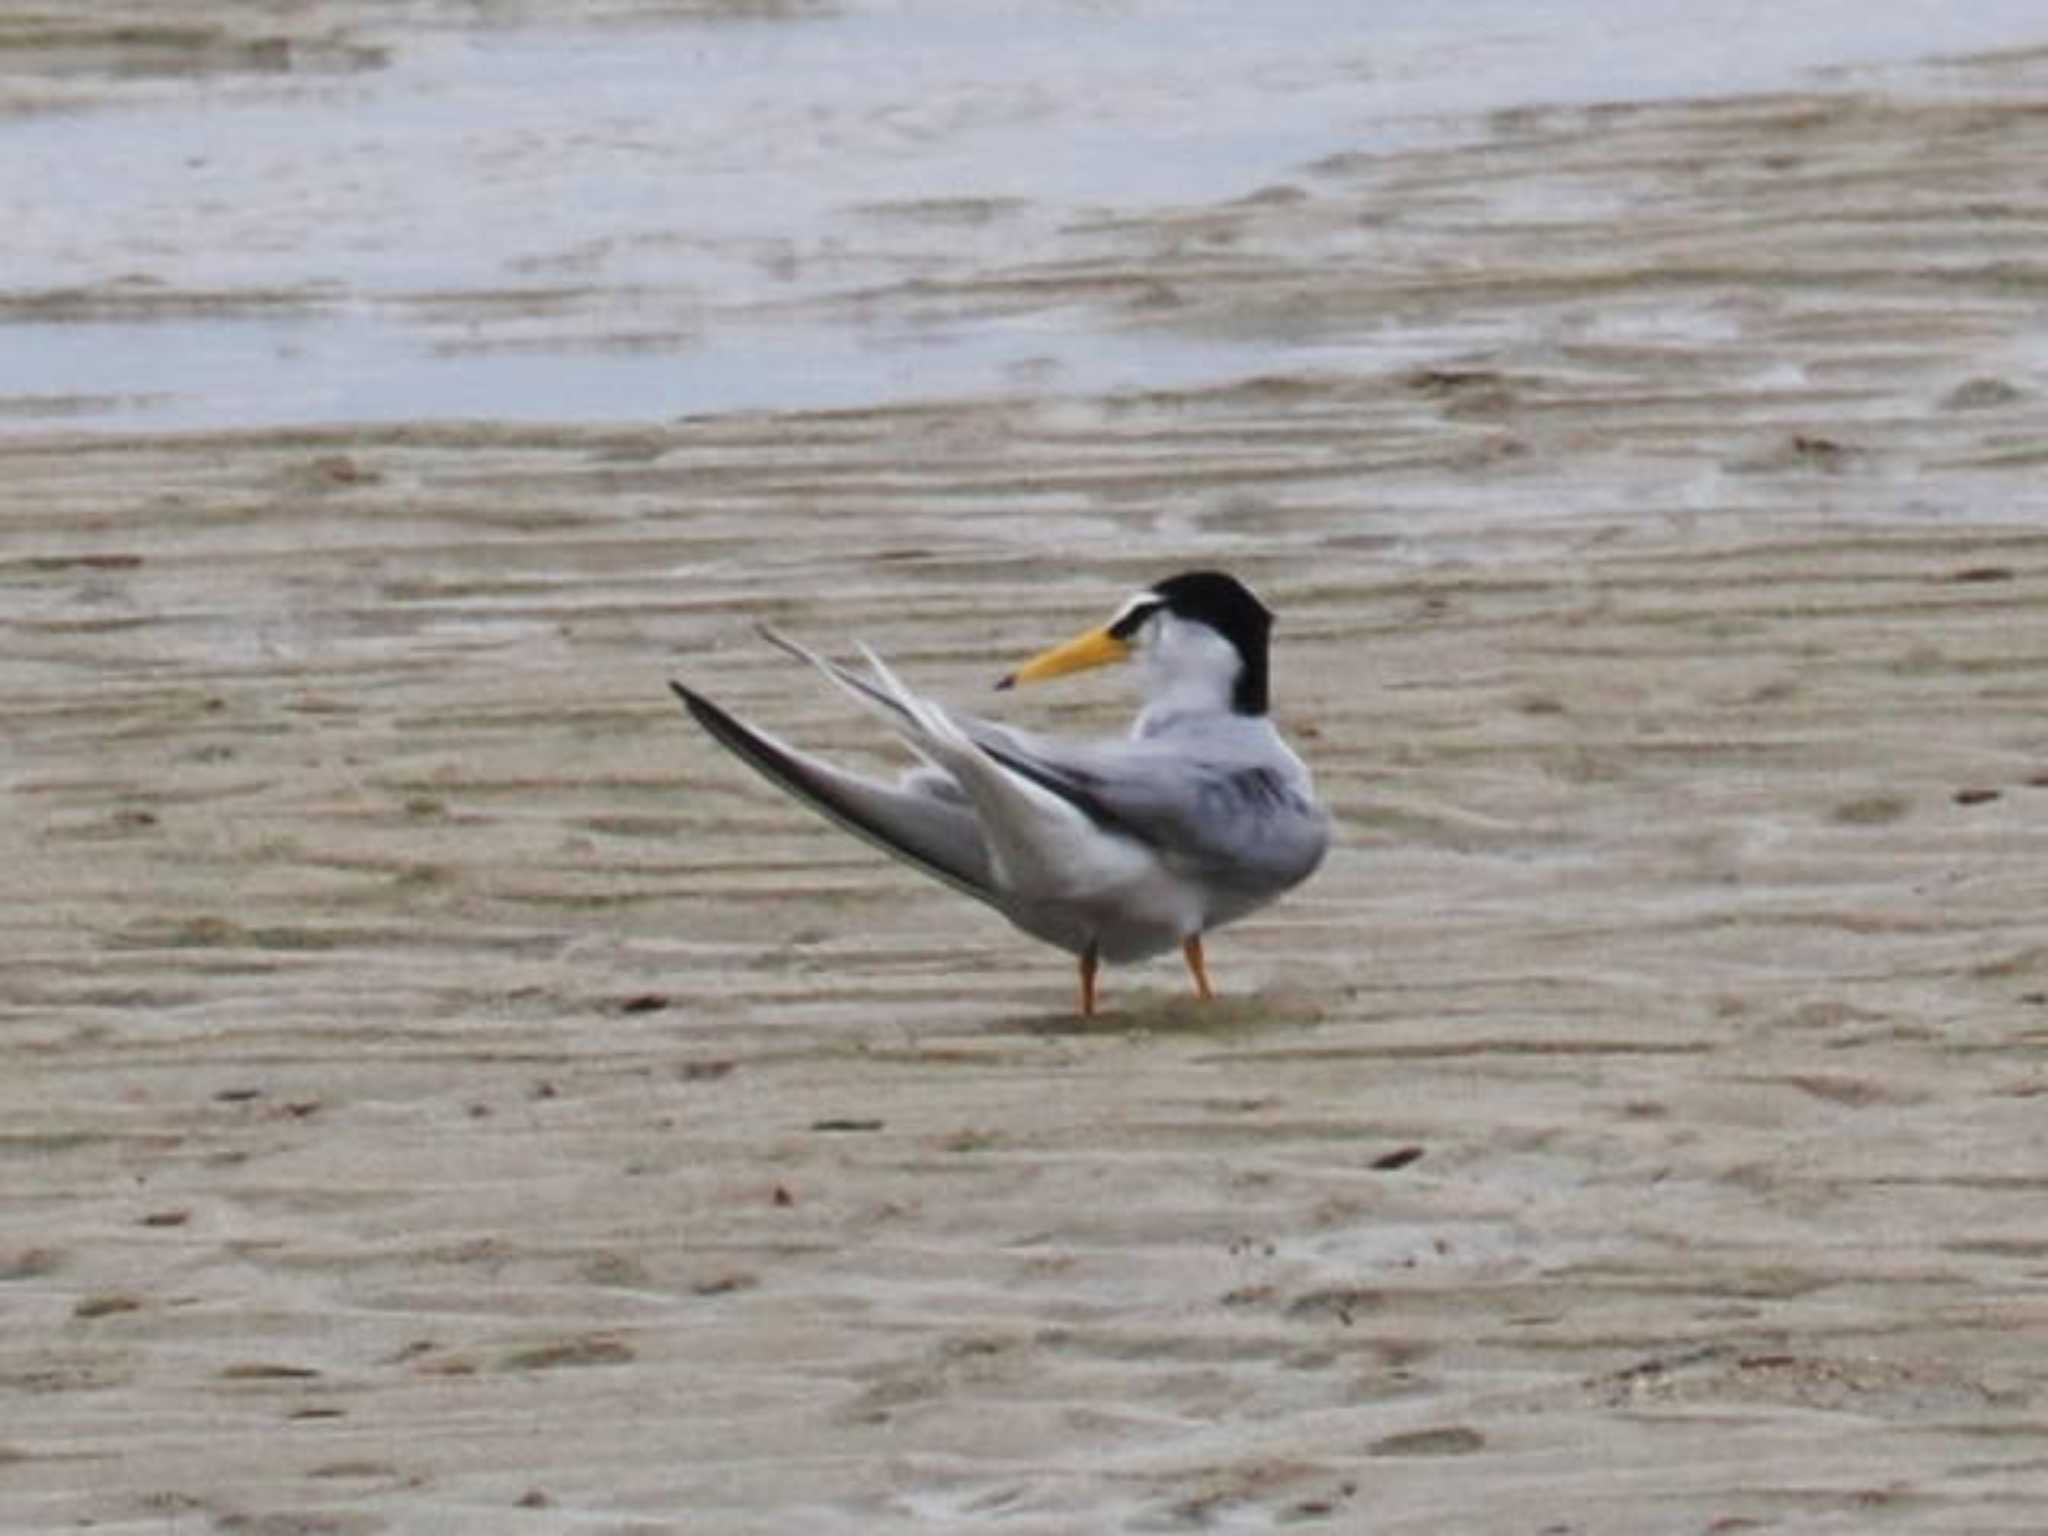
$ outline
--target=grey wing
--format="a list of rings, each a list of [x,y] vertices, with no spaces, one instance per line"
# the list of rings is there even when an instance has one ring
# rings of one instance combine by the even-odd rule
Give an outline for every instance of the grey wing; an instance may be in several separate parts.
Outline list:
[[[905,788],[884,784],[838,768],[792,748],[742,722],[706,698],[676,682],[670,685],[692,717],[717,741],[772,782],[858,837],[970,896],[1001,908],[1001,897],[994,884],[986,845],[972,814],[961,800],[932,793],[927,785]]]
[[[1154,848],[1171,862],[1201,868],[1219,880],[1257,885],[1294,883],[1316,867],[1328,842],[1328,817],[1312,798],[1304,770],[1273,738],[1270,751],[1242,742],[1212,743],[1161,738],[1083,743],[1060,742],[974,721],[969,727],[978,744],[1004,766],[1063,796],[1102,826]]]
[[[1012,772],[1064,798],[1101,827],[1155,849],[1169,862],[1202,870],[1219,883],[1266,889],[1291,885],[1315,869],[1328,843],[1328,818],[1310,795],[1305,771],[1268,728],[1207,730],[1082,744],[1042,737],[951,709],[943,715],[989,756]],[[886,718],[902,721],[905,707],[888,690],[763,625],[759,632],[779,648],[814,665],[836,684]],[[1000,906],[1000,899],[983,890],[972,893]],[[946,798],[964,799],[948,780]]]

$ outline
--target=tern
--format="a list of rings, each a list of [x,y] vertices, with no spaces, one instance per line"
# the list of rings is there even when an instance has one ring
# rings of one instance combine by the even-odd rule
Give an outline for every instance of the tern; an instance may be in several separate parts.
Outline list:
[[[996,684],[1005,689],[1115,662],[1135,663],[1143,702],[1127,737],[1092,741],[1056,739],[954,711],[914,692],[864,645],[865,673],[840,665],[763,625],[763,638],[810,665],[889,725],[922,761],[894,784],[848,772],[751,726],[680,682],[670,684],[688,712],[714,739],[781,789],[901,861],[998,911],[1021,931],[1078,956],[1081,1015],[1094,1015],[1100,962],[1130,962],[1180,948],[1199,997],[1211,999],[1203,936],[1274,901],[1313,874],[1328,848],[1331,824],[1307,769],[1268,718],[1270,610],[1237,578],[1213,570],[1173,576],[1128,597],[1107,622],[1026,662]]]

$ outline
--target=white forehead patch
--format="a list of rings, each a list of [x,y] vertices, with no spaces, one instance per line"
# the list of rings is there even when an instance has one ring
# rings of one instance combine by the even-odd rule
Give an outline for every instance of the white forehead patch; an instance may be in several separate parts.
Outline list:
[[[1163,610],[1164,604],[1156,592],[1144,590],[1131,595],[1116,611],[1105,627],[1108,633],[1122,639],[1129,640],[1142,629],[1154,614]]]

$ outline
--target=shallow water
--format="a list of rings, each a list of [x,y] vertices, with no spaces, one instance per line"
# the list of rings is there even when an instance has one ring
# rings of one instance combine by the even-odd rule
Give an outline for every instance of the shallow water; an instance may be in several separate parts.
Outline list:
[[[1157,231],[1088,237],[1087,228],[1297,187],[1319,162],[1499,138],[1506,110],[1725,95],[1831,81],[1865,85],[1913,59],[2016,44],[2039,33],[2030,6],[1639,5],[1600,0],[1538,10],[1500,2],[1380,7],[1045,4],[802,6],[657,24],[645,20],[394,31],[373,13],[350,18],[363,68],[302,48],[300,69],[36,72],[37,49],[15,49],[0,185],[10,249],[0,310],[0,431],[65,426],[192,428],[428,419],[661,420],[698,412],[1219,382],[1319,346],[1313,366],[1370,367],[1377,354],[1297,332],[1189,343],[1155,327],[1132,330],[1102,292],[1051,283],[1004,315],[920,314],[915,292],[1044,256],[1078,262],[1121,244],[1142,259]],[[1528,194],[1548,214],[1570,204],[1571,188],[1538,180]]]

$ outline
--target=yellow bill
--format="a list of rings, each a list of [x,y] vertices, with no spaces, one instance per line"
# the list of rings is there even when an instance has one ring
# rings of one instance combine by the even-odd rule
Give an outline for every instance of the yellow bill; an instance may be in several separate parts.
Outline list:
[[[1039,654],[999,681],[996,687],[1003,689],[1022,683],[1036,682],[1073,672],[1127,660],[1131,647],[1107,628],[1098,628]]]

